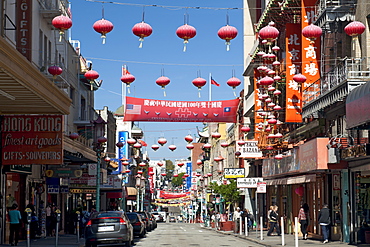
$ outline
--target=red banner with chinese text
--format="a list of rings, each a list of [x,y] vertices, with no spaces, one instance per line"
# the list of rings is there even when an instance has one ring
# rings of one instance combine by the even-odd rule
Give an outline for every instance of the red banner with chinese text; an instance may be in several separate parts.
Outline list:
[[[320,43],[321,43],[319,38],[311,43],[310,40],[302,36],[302,74],[307,77],[307,81],[302,85],[303,101],[303,105],[318,97],[320,93],[320,62]],[[301,11],[301,27],[302,29],[315,21],[315,8],[316,0],[302,0],[301,2],[302,6]]]
[[[240,99],[238,99],[219,101],[174,101],[162,100],[146,99],[130,97],[126,97],[126,107],[124,121],[139,121],[162,122],[230,122],[235,123],[236,119],[237,111]]]
[[[172,199],[185,197],[191,194],[189,193],[191,192],[179,193],[174,193],[163,191],[161,189],[159,197],[163,199]]]
[[[62,135],[63,127],[63,115],[10,115],[8,116],[3,116],[3,120],[1,124],[2,148],[2,165],[22,165],[43,164],[54,165],[63,163]]]
[[[285,122],[302,122],[302,94],[301,85],[293,80],[293,76],[301,72],[301,63],[302,59],[301,44],[302,40],[301,29],[301,25],[299,24],[287,23],[286,26],[286,117]]]

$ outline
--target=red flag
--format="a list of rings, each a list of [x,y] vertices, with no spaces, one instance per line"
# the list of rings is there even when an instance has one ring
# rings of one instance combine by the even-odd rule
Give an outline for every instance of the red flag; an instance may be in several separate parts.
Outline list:
[[[141,145],[145,147],[149,145],[145,142],[146,141],[141,140],[138,140]]]
[[[122,67],[122,75],[130,74],[130,73],[126,68]]]
[[[211,77],[211,84],[215,85],[219,87],[221,85],[218,83]]]

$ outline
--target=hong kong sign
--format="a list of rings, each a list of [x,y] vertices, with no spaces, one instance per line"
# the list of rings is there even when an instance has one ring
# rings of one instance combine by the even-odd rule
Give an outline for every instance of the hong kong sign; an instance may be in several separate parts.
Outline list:
[[[127,121],[140,121],[163,122],[236,122],[236,113],[240,100],[238,99],[219,101],[174,101],[162,100],[146,99],[130,97],[126,97],[126,106],[124,120]]]
[[[2,144],[2,165],[20,165],[43,164],[63,164],[62,139],[63,116],[59,115],[11,115],[9,116],[4,116],[1,124]]]
[[[244,178],[245,176],[245,169],[243,168],[224,168],[224,177],[227,178]]]

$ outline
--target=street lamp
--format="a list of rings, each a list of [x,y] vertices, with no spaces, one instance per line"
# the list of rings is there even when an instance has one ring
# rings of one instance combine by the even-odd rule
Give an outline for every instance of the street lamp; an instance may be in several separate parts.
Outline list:
[[[99,213],[100,209],[100,176],[101,156],[104,151],[105,147],[105,142],[106,144],[108,138],[104,137],[105,133],[105,126],[107,122],[105,122],[103,118],[99,115],[97,119],[92,122],[94,126],[94,139],[93,148],[96,153],[97,159],[97,167],[96,172],[97,170],[96,183],[96,209]]]

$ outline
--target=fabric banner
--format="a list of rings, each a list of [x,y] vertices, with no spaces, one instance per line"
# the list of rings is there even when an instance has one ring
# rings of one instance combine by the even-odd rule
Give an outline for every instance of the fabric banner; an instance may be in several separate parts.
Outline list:
[[[165,199],[171,199],[185,197],[188,195],[190,195],[190,192],[182,193],[174,193],[162,191],[160,191],[160,198]]]
[[[301,43],[302,41],[301,28],[300,24],[287,23],[286,26],[286,118],[285,122],[291,122],[293,123],[302,122],[302,90],[301,85],[293,80],[293,76],[296,74],[301,73],[301,64],[302,58]]]
[[[320,95],[320,69],[319,71],[320,63],[319,65],[321,51],[320,53],[321,42],[319,38],[312,42],[308,39],[302,36],[302,44],[301,48],[302,54],[302,74],[307,78],[306,82],[302,86],[302,91],[303,105],[311,101],[316,98]],[[316,0],[301,0],[302,7],[301,14],[301,27],[302,29],[315,21],[315,8]]]
[[[126,97],[126,110],[125,112],[124,121],[139,121],[162,122],[228,122],[235,123],[236,121],[237,110],[239,103],[239,99],[220,101],[174,101],[162,100],[146,99],[130,97]]]

